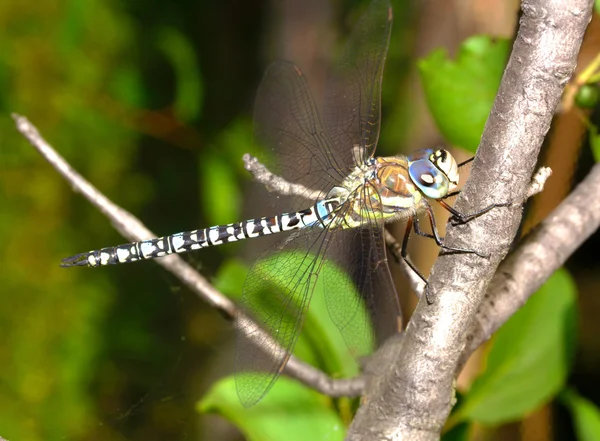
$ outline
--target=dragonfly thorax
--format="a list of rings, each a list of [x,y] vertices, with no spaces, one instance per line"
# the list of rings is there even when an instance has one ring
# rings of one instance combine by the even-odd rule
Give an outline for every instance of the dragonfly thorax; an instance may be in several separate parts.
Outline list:
[[[409,174],[407,157],[402,156],[394,157],[378,157],[375,165],[376,169],[376,177],[375,182],[381,201],[383,214],[393,214],[410,209],[417,209],[422,197],[421,193],[412,181]]]
[[[327,226],[332,227],[353,228],[364,224],[373,218],[373,213],[380,213],[384,221],[389,222],[412,216],[423,208],[423,197],[440,200],[457,187],[459,178],[457,163],[449,152],[443,149],[433,150],[429,149],[419,151],[407,157],[403,155],[373,158],[354,169],[339,186],[333,187],[322,202],[336,202],[336,213],[327,218]]]

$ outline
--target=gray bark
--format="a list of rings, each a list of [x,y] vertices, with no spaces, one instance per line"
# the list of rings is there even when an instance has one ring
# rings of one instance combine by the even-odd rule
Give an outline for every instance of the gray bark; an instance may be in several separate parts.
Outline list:
[[[466,337],[498,265],[506,255],[515,236],[521,219],[521,206],[517,204],[509,207],[497,208],[468,224],[449,228],[446,238],[448,246],[472,248],[490,255],[489,259],[467,254],[439,256],[429,279],[433,304],[429,305],[421,299],[406,330],[401,351],[397,355],[394,363],[364,400],[349,431],[347,440],[437,440],[454,402],[454,377],[467,341]],[[495,101],[484,131],[469,181],[456,204],[457,211],[470,213],[494,203],[504,203],[524,200],[542,143],[548,131],[564,87],[574,70],[585,30],[591,18],[593,2],[589,0],[532,0],[522,2],[522,15],[519,31]]]

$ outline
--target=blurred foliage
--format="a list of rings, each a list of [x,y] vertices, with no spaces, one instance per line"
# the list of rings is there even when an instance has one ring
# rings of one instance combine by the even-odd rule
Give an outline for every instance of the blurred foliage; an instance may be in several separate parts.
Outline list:
[[[442,441],[466,441],[470,439],[470,433],[471,425],[467,423],[460,423],[442,435]]]
[[[578,107],[587,109],[591,109],[595,108],[600,100],[600,86],[597,84],[584,84],[578,91],[575,97],[575,103]]]
[[[73,195],[58,176],[16,132],[7,112],[18,111],[28,115],[48,138],[59,143],[61,152],[109,194],[120,188],[121,202],[134,208],[144,201],[145,192],[136,192],[133,184],[140,179],[131,168],[137,135],[124,127],[107,112],[108,107],[118,111],[117,103],[122,97],[105,95],[112,84],[115,90],[128,90],[128,100],[134,105],[141,105],[141,95],[132,92],[141,87],[138,75],[123,73],[133,68],[127,54],[127,45],[131,38],[129,20],[117,9],[107,8],[104,2],[91,1],[86,3],[71,1],[58,5],[53,2],[4,2],[0,9],[0,60],[1,116],[0,180],[2,213],[0,221],[2,288],[0,315],[3,343],[0,347],[0,358],[4,360],[0,383],[0,433],[8,439],[46,440],[84,438],[92,426],[102,436],[107,428],[96,428],[97,401],[90,392],[98,373],[98,360],[105,347],[102,328],[114,303],[115,287],[102,273],[88,279],[84,274],[68,273],[57,267],[56,256],[69,253],[72,241],[79,246],[88,246],[84,237],[99,241],[114,239],[109,226],[97,216],[80,211],[72,204]],[[70,224],[69,219],[75,216],[87,227],[85,232]],[[106,29],[105,38],[99,38],[92,29]]]
[[[218,29],[225,7],[197,9],[193,1],[178,6],[161,3],[61,0],[48,2],[10,1],[0,4],[0,190],[1,290],[0,326],[3,336],[0,359],[4,360],[0,384],[0,436],[14,440],[95,439],[179,439],[195,425],[193,407],[198,395],[188,393],[190,383],[198,383],[193,369],[217,341],[206,332],[215,332],[219,325],[204,331],[186,329],[206,314],[196,300],[178,288],[178,284],[153,265],[112,271],[66,271],[58,267],[61,256],[122,241],[105,218],[73,191],[15,131],[9,112],[25,114],[70,163],[109,197],[163,233],[202,223],[197,182],[205,167],[199,159],[204,144],[227,142],[237,136],[235,148],[220,157],[239,161],[252,136],[239,135],[239,126],[250,127],[249,116],[244,110],[261,71],[258,62],[247,67],[243,80],[228,74],[256,52],[260,29]],[[249,55],[233,58],[212,83],[218,94],[205,92],[200,60],[216,58],[221,47],[202,46],[197,26],[235,38],[239,51]],[[230,102],[234,95],[238,105],[203,116],[206,103]],[[196,352],[181,364],[185,338]],[[237,184],[227,175],[218,190]],[[247,17],[252,23],[261,10],[251,10]],[[241,190],[237,189],[236,211],[240,207]],[[239,120],[230,130],[226,121]]]
[[[567,100],[563,99],[563,105],[566,107],[575,105],[578,109],[584,110],[578,113],[581,119],[587,125],[590,149],[595,162],[600,162],[600,138],[598,135],[598,122],[594,115],[594,110],[600,102],[600,54],[597,54],[575,77],[568,86],[565,96],[574,95],[572,99],[572,103]],[[592,112],[590,116],[589,112]]]
[[[357,402],[326,399],[287,379],[281,378],[262,404],[249,410],[242,409],[232,386],[231,326],[153,263],[91,270],[63,270],[57,266],[61,257],[123,241],[105,218],[80,197],[16,132],[9,112],[26,115],[60,154],[113,201],[135,214],[159,235],[238,220],[246,214],[249,179],[240,160],[243,153],[259,150],[252,140],[251,103],[267,57],[261,45],[271,24],[267,22],[269,1],[194,2],[55,0],[45,2],[8,0],[0,3],[0,292],[0,361],[0,436],[10,440],[199,439],[216,425],[197,411],[223,414],[251,439],[289,439],[310,429],[313,439],[341,439]],[[456,424],[446,439],[465,439],[474,421],[492,423],[519,418],[556,394],[565,385],[573,344],[574,287],[565,271],[556,275],[498,335],[487,359],[488,366],[454,414]],[[509,42],[477,37],[466,41],[454,62],[442,51],[433,52],[420,62],[421,77],[432,115],[448,142],[475,150],[509,50]],[[405,81],[413,60],[415,6],[411,1],[394,1],[395,19],[384,79],[381,153],[395,154],[409,143],[414,116]],[[296,352],[335,376],[350,375],[359,370],[328,314],[318,286]],[[240,295],[247,266],[229,255],[241,256],[242,244],[204,250],[187,258],[232,298]],[[597,434],[597,409],[586,399],[565,391],[563,401],[571,411],[581,440]],[[355,17],[368,0],[333,2],[340,17]],[[594,131],[590,141],[597,158],[600,144]]]
[[[203,412],[215,412],[221,414],[233,423],[243,432],[248,441],[281,440],[291,441],[320,440],[343,440],[345,436],[345,426],[339,415],[330,404],[330,400],[294,381],[287,378],[280,378],[259,406],[247,409],[240,404],[232,377],[218,381],[198,405],[198,411]]]
[[[463,148],[474,154],[477,149],[483,129],[494,100],[511,47],[510,41],[504,40],[493,40],[487,36],[476,36],[468,39],[461,46],[455,61],[449,60],[446,51],[442,49],[435,50],[418,63],[428,106],[439,130],[450,144]]]
[[[178,120],[184,123],[190,122],[196,120],[200,115],[202,106],[203,94],[203,89],[201,73],[196,58],[193,45],[187,38],[174,28],[164,28],[158,34],[156,39],[158,48],[160,48],[165,56],[173,67],[175,78],[175,94],[173,103],[172,103],[174,115]]]
[[[576,286],[566,270],[559,270],[531,297],[523,307],[506,322],[493,338],[493,344],[486,358],[485,370],[474,382],[449,420],[450,424],[465,421],[476,422],[488,425],[496,425],[510,421],[518,420],[549,400],[564,388],[574,356],[576,340]]]
[[[242,219],[243,193],[243,180],[251,179],[243,166],[242,156],[249,152],[255,152],[260,148],[253,143],[253,133],[250,121],[246,118],[239,118],[230,123],[214,141],[214,145],[209,146],[199,158],[199,167],[202,171],[199,176],[199,191],[206,207],[206,217],[209,224],[214,225],[230,223],[233,219]]]
[[[595,441],[600,440],[600,408],[571,389],[567,389],[560,395],[560,401],[567,406],[572,414],[578,441]]]
[[[600,162],[600,137],[598,133],[598,127],[592,124],[591,123],[590,128],[589,138],[590,148],[595,162]]]

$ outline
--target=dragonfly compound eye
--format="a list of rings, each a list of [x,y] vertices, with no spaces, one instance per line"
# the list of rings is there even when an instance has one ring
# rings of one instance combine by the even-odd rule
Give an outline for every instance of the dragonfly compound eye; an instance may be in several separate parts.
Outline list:
[[[450,185],[450,181],[444,172],[437,167],[429,159],[422,159],[409,163],[409,172],[411,179],[423,194],[429,198],[434,199],[439,199],[443,197],[448,193]]]
[[[449,191],[454,190],[458,185],[459,179],[458,166],[453,156],[445,149],[439,149],[430,154],[429,161],[446,176],[449,182]]]

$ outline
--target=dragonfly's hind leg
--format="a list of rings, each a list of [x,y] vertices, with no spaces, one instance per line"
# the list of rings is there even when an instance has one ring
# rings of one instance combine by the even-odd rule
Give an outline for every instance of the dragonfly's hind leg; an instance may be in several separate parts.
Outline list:
[[[485,258],[490,256],[478,252],[472,249],[446,246],[437,229],[435,217],[430,205],[426,203],[425,210],[431,226],[432,234],[422,231],[420,227],[418,216],[411,217],[407,220],[405,232],[401,246],[395,241],[391,246],[392,254],[398,262],[398,251],[401,258],[409,267],[423,282],[425,286],[424,291],[426,300],[428,304],[432,304],[430,294],[428,281],[412,261],[408,255],[408,243],[412,229],[414,228],[415,234],[435,240],[436,244],[446,251],[457,253],[465,253],[476,254],[477,256]]]
[[[422,280],[424,284],[424,288],[426,299],[428,304],[431,304],[430,298],[429,296],[428,281],[416,266],[410,259],[408,255],[408,242],[413,226],[413,221],[416,220],[418,221],[416,215],[414,218],[412,217],[407,220],[405,232],[400,250],[400,256],[402,259],[418,277]],[[394,252],[393,253],[397,260],[398,243],[395,241],[392,247]]]

